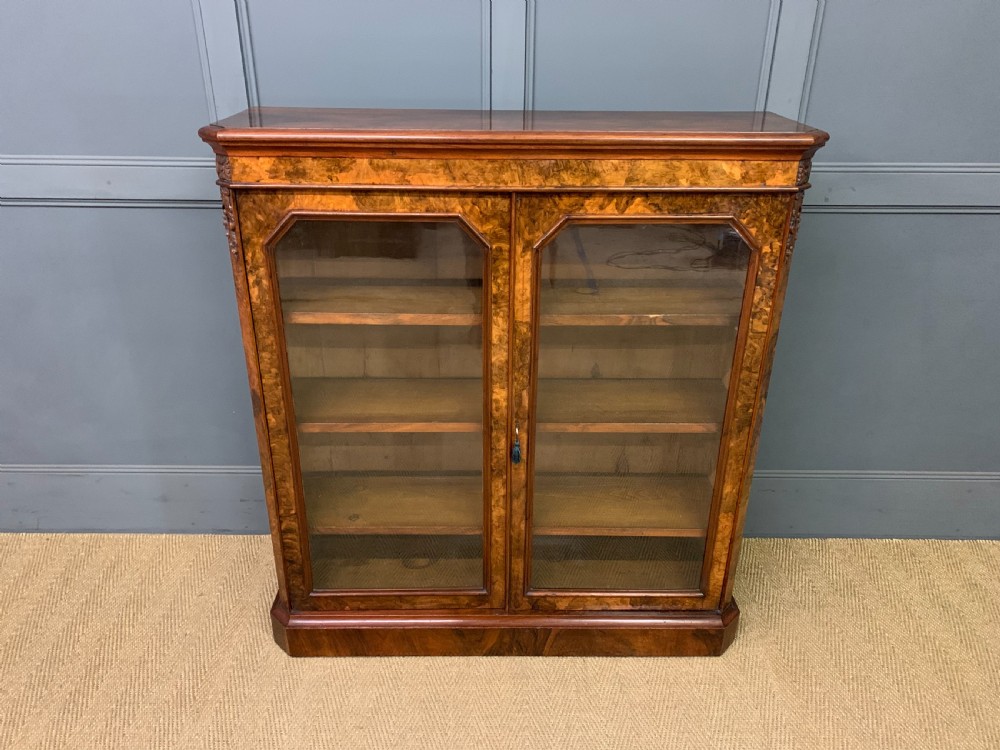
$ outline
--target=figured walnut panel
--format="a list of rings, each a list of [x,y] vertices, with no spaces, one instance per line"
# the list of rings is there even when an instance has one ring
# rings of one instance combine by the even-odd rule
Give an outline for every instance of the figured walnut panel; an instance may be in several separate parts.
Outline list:
[[[582,159],[548,158],[515,159],[503,158],[417,158],[273,156],[233,156],[233,183],[260,185],[374,187],[515,190],[589,188],[704,188],[731,189],[794,188],[797,184],[799,160],[681,159]]]

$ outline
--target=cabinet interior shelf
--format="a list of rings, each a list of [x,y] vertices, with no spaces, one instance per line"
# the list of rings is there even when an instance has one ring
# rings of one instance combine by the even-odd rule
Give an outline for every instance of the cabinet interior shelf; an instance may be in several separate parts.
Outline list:
[[[476,378],[381,378],[300,378],[292,380],[299,430],[305,433],[374,432],[479,432],[482,428],[482,383]],[[539,432],[597,432],[704,433],[719,431],[726,393],[723,382],[716,379],[539,379],[537,426]]]
[[[483,482],[480,475],[472,473],[457,475],[314,475],[303,475],[310,532],[314,534],[384,535],[433,534],[472,535],[482,533],[484,516],[483,505]]]
[[[460,284],[360,284],[354,281],[347,285],[341,280],[307,279],[281,279],[282,306],[285,322],[292,324],[332,325],[341,324],[364,325],[421,325],[464,326],[481,325],[481,288]]]
[[[481,589],[484,571],[482,542],[479,536],[442,536],[438,537],[395,535],[340,536],[312,533],[310,539],[314,588],[336,591],[353,590],[360,592],[373,589],[398,590]]]
[[[418,546],[409,558],[405,537],[381,537],[347,537],[312,535],[313,585],[318,589],[341,592],[380,589],[434,591],[441,589],[470,588],[469,584],[483,579],[482,549],[476,546],[455,544],[456,540],[478,541],[477,537],[446,537],[448,554],[429,555],[436,550]],[[580,550],[581,559],[563,560],[559,548],[549,549],[548,543],[564,544],[567,537],[536,537],[531,567],[534,592],[582,590],[634,591],[691,590],[701,569],[701,551],[698,546],[662,549],[657,547],[635,551],[615,549],[608,538],[583,537],[596,543]],[[630,540],[634,543],[700,544],[701,540],[662,537]]]
[[[704,537],[713,490],[705,475],[627,475],[538,474],[534,481],[533,528],[537,536],[633,536]],[[477,473],[453,475],[304,475],[310,533],[324,535],[481,535],[484,515],[482,477]]]
[[[478,326],[482,324],[481,289],[461,282],[433,285],[392,284],[361,285],[321,279],[296,278],[281,280],[284,319],[287,324],[308,325],[405,325]],[[541,326],[630,326],[635,325],[736,326],[739,316],[732,311],[739,308],[743,287],[721,286],[601,286],[594,290],[588,287],[547,289],[541,300],[540,321]]]
[[[540,325],[545,326],[617,326],[640,325],[733,326],[739,321],[738,312],[743,291],[741,286],[599,286],[595,289],[585,286],[574,288],[563,287],[545,288],[540,300]]]
[[[479,379],[435,378],[299,378],[292,381],[299,429],[306,433],[363,432],[480,432],[482,428],[482,383]]]
[[[540,537],[536,535],[533,541],[530,565],[533,592],[538,595],[550,592],[579,590],[586,591],[661,591],[665,588],[676,591],[697,590],[703,553],[704,540],[689,538],[648,537],[639,539],[584,537],[575,539],[564,537]]]

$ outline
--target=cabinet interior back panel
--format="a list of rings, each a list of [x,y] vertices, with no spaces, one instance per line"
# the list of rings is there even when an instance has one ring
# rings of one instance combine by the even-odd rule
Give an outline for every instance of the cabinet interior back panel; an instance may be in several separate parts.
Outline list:
[[[533,77],[535,109],[684,110],[754,110],[770,3],[764,0],[735,3],[728,0],[683,1],[637,0],[622,4],[596,0],[536,0],[534,24],[534,68],[527,73]]]
[[[373,0],[348,2],[344,0],[295,0],[279,3],[249,0],[248,5],[253,51],[261,104],[267,106],[444,108],[480,109],[490,94],[482,89],[484,65],[488,75],[489,49],[483,45],[483,13],[489,14],[489,4],[464,0],[425,0],[415,3],[404,0]]]

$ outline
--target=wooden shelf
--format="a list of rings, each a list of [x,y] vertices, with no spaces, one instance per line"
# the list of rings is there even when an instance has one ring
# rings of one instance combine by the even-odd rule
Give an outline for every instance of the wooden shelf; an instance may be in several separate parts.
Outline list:
[[[720,380],[710,379],[543,379],[538,382],[537,432],[623,432],[702,433],[718,431],[723,417],[726,393]]]
[[[288,324],[327,325],[341,324],[362,325],[409,325],[480,326],[482,322],[481,307],[482,288],[467,286],[464,282],[447,285],[416,284],[412,285],[369,285],[358,283],[333,283],[329,280],[287,278],[280,281],[284,319]]]
[[[287,278],[280,281],[284,319],[289,324],[320,325],[411,325],[478,326],[482,323],[482,289],[463,284],[352,284],[320,279]],[[734,326],[738,323],[743,291],[741,287],[729,285],[711,286],[664,286],[601,286],[592,294],[586,286],[547,288],[542,291],[540,321],[542,326],[614,326],[631,325]]]
[[[480,432],[482,428],[482,387],[480,379],[439,378],[383,379],[348,378],[301,378],[292,380],[299,430],[305,433],[340,432]],[[538,385],[537,430],[541,432],[591,432],[704,433],[718,431],[723,414],[726,393],[721,381],[713,379],[542,379]]]
[[[314,534],[310,538],[314,588],[324,590],[472,589],[482,586],[484,569],[482,541],[476,536],[336,536]],[[563,537],[535,537],[532,546],[530,585],[533,590],[647,591],[698,590],[705,543],[702,539],[675,538]]]
[[[431,534],[477,535],[482,533],[484,515],[483,480],[480,474],[456,475],[368,475],[306,475],[303,479],[310,533],[318,534],[392,534],[396,535]]]
[[[293,380],[293,391],[299,429],[306,433],[341,432],[480,432],[482,428],[483,401],[482,384],[479,379],[431,378],[410,379],[322,378],[300,378]]]
[[[303,480],[310,533],[328,535],[481,535],[483,528],[483,484],[481,475],[473,473],[458,475],[436,475],[306,474]],[[535,481],[533,506],[534,534],[541,536],[631,536],[704,537],[711,497],[711,487],[704,476],[539,474]]]
[[[484,574],[482,556],[460,558],[430,560],[426,566],[410,567],[400,559],[375,558],[354,558],[349,565],[339,558],[314,555],[312,563],[314,588],[318,590],[372,592],[391,590],[475,590],[481,588]]]
[[[569,536],[551,537],[535,536],[532,543],[530,586],[535,590],[642,591],[694,590],[699,588],[704,549],[704,539],[680,538]]]
[[[705,537],[712,494],[711,484],[705,476],[544,474],[535,477],[533,497],[533,533],[537,536],[644,536]]]
[[[651,591],[656,592],[698,590],[702,562],[700,558],[686,561],[678,560],[618,560],[611,558],[604,559],[567,561],[533,560],[531,589],[537,591],[541,590],[622,591]]]
[[[735,326],[738,322],[742,302],[743,288],[733,286],[599,286],[594,293],[585,285],[577,288],[559,287],[547,288],[543,285],[540,297],[540,325],[545,326],[612,326],[635,325],[716,326]]]
[[[310,541],[314,588],[324,590],[463,589],[468,590],[482,589],[484,580],[483,540],[476,536],[340,536],[312,535]]]

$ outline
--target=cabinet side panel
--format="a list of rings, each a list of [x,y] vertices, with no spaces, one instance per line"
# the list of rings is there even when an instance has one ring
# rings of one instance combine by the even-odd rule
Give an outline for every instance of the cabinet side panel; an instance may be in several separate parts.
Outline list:
[[[271,227],[280,216],[279,207],[263,204],[250,194],[240,194],[240,204],[243,209],[237,219],[243,259],[245,288],[238,292],[246,301],[254,344],[253,359],[256,373],[251,374],[251,386],[267,491],[272,540],[278,557],[279,582],[292,609],[306,599],[310,587],[304,562],[308,554],[295,487],[296,479],[291,460],[292,453],[286,411],[289,400],[284,385],[283,368],[284,350],[274,318],[276,305],[272,270],[266,256],[264,244]],[[251,344],[244,328],[245,346]],[[248,350],[248,363],[252,359]]]
[[[725,577],[723,581],[722,601],[727,602],[732,599],[736,568],[739,556],[754,464],[756,459],[768,388],[780,321],[788,280],[790,263],[797,235],[804,193],[800,193],[791,200],[782,202],[786,205],[786,218],[779,235],[780,240],[772,243],[777,245],[777,250],[768,254],[776,264],[774,276],[770,277],[773,289],[766,335],[757,390],[755,411],[749,428],[750,438],[739,491],[739,500],[733,523],[732,536]]]
[[[227,237],[232,265],[234,284],[244,350],[261,466],[278,583],[278,599],[288,606],[288,582],[279,531],[279,518],[267,423],[263,406],[260,370],[257,354],[258,348],[250,303],[249,289],[239,222],[238,199],[232,190],[223,184],[221,191],[223,206],[223,222]],[[229,174],[229,163],[225,156],[219,156],[216,161],[220,180],[226,180]]]
[[[792,197],[758,196],[744,206],[736,216],[758,248],[756,276],[752,283],[752,299],[747,312],[749,316],[740,360],[734,363],[734,389],[725,427],[726,437],[722,447],[725,457],[719,477],[722,487],[717,519],[712,527],[715,535],[712,558],[706,570],[706,591],[714,592],[716,606],[724,606],[732,598],[732,579],[745,516],[750,480],[757,448],[767,380],[773,356],[776,321],[783,295],[782,281],[785,264],[785,241],[791,204],[801,202],[801,194]]]

